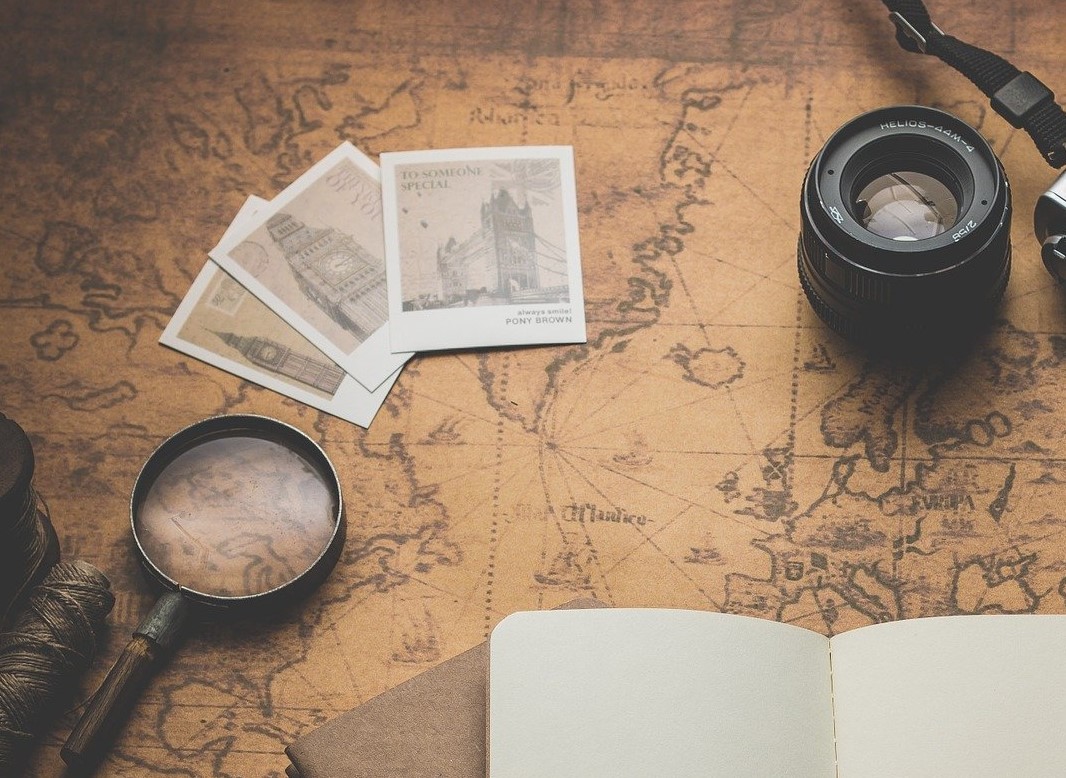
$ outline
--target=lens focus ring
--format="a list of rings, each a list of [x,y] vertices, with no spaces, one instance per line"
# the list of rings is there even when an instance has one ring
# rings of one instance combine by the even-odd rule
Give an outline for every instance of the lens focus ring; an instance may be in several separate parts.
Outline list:
[[[805,178],[801,202],[802,226],[798,249],[799,272],[803,288],[815,311],[831,327],[845,336],[892,344],[917,335],[934,339],[964,336],[992,311],[1002,295],[1009,272],[1010,193],[1002,168],[987,144],[974,129],[942,111],[916,106],[899,106],[862,115],[839,129],[815,158]]]

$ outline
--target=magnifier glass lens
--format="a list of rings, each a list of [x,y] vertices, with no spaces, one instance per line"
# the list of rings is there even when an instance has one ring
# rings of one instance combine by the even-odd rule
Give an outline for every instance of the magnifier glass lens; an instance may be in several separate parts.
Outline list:
[[[233,597],[261,594],[288,583],[309,569],[325,550],[336,527],[337,502],[327,476],[310,461],[288,447],[268,439],[247,435],[235,435],[202,441],[178,455],[159,471],[139,506],[134,506],[134,530],[146,556],[161,572],[184,587],[207,595]]]

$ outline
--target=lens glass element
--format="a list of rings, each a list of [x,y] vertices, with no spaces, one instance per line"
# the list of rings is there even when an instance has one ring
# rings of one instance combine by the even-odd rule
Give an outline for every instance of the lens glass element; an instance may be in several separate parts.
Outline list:
[[[877,235],[897,241],[914,241],[934,237],[953,227],[958,217],[959,204],[954,194],[944,183],[927,174],[911,171],[899,171],[877,176],[862,188],[855,200],[855,213],[865,228]]]

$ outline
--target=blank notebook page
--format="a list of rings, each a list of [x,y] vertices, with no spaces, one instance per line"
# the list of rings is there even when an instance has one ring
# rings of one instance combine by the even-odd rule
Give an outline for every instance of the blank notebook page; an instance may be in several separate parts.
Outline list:
[[[661,778],[801,776],[815,778],[835,776],[828,641],[820,634],[779,623],[706,612],[646,609],[608,609],[591,611],[522,612],[506,617],[490,638],[489,775],[493,778]]]
[[[1060,778],[1066,775],[1066,615],[987,615],[917,619],[877,625],[837,635],[831,641],[841,778]]]

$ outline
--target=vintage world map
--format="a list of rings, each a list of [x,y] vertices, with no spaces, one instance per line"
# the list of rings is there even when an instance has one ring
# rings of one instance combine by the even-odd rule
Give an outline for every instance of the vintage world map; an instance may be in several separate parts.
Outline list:
[[[592,595],[612,605],[698,608],[783,620],[829,634],[884,620],[967,613],[1066,613],[1066,295],[1043,270],[1030,224],[1033,203],[1054,177],[1026,138],[994,114],[974,87],[940,62],[900,51],[880,2],[500,2],[227,3],[189,0],[160,5],[105,1],[1,3],[0,123],[3,272],[0,282],[0,409],[30,431],[37,457],[37,482],[60,534],[63,557],[87,559],[109,574],[117,596],[109,635],[69,710],[43,739],[31,774],[61,775],[58,749],[86,699],[156,595],[139,571],[129,532],[128,499],[140,464],[167,435],[210,414],[252,412],[281,418],[317,439],[340,471],[349,527],[341,562],[318,592],[269,620],[199,625],[150,686],[98,774],[110,776],[280,776],[287,744],[336,715],[479,642],[505,614]],[[369,431],[360,429],[162,347],[157,337],[246,195],[272,196],[343,139],[374,157],[388,150],[567,143],[575,148],[588,344],[425,354],[409,363]],[[979,128],[1002,159],[1015,194],[1014,273],[996,320],[972,347],[924,361],[878,358],[830,333],[806,304],[795,272],[800,183],[809,161],[836,127],[862,111],[900,102],[943,107]],[[931,9],[940,27],[1004,55],[1064,91],[1063,20],[1056,3],[939,1]]]

